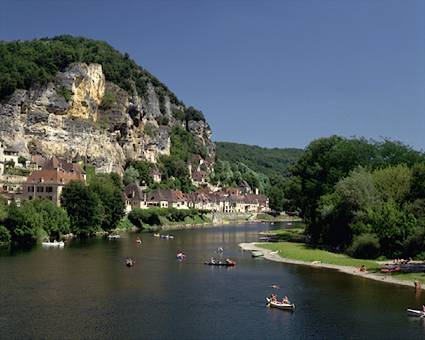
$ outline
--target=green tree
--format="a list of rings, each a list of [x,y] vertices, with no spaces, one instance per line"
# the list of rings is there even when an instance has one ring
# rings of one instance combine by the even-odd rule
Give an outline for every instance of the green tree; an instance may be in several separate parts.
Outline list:
[[[90,190],[87,186],[80,182],[71,182],[65,186],[62,192],[61,199],[61,204],[67,212],[70,219],[71,232],[80,236],[89,236],[100,229],[103,219],[103,207],[98,195]]]
[[[30,245],[34,245],[37,241],[38,235],[43,228],[43,220],[41,215],[36,210],[33,205],[29,204],[28,201],[22,203],[21,207],[18,208],[13,202],[8,208],[7,218],[4,223],[5,227],[9,230],[12,242],[27,246]]]
[[[125,202],[121,187],[117,181],[113,179],[113,173],[108,175],[97,175],[92,181],[89,186],[90,191],[98,196],[103,208],[103,214],[101,226],[103,230],[108,231],[114,229],[125,214]]]
[[[35,199],[37,200],[28,201],[27,205],[32,205],[35,210],[40,214],[43,222],[43,228],[51,238],[52,237],[55,239],[60,239],[60,236],[63,234],[69,233],[70,229],[70,220],[66,211],[62,208],[55,205],[52,201],[41,199]]]
[[[138,184],[139,180],[139,172],[132,166],[128,166],[124,173],[123,180],[125,185],[128,185],[134,183]]]

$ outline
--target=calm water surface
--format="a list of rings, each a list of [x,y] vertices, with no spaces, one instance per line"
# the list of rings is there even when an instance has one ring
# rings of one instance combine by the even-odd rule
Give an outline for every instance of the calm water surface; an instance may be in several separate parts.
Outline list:
[[[415,295],[412,288],[395,286],[354,277],[342,273],[251,258],[250,253],[241,251],[236,244],[257,240],[258,232],[269,226],[262,224],[248,224],[242,226],[173,232],[175,240],[162,240],[147,234],[142,236],[143,243],[140,247],[135,243],[136,234],[124,235],[121,240],[111,241],[98,239],[83,243],[75,241],[63,249],[41,249],[0,256],[0,339],[106,339],[298,339],[425,339],[425,320],[406,317],[405,308],[416,307],[425,302],[425,295]],[[265,299],[272,291],[270,284],[279,284],[282,288],[277,294],[286,294],[298,305],[295,313],[265,308]],[[220,245],[225,249],[224,256],[237,260],[237,268],[208,267],[202,264]],[[176,249],[183,249],[188,255],[187,261],[179,262],[175,259]],[[125,267],[124,258],[133,256],[137,262],[134,268]]]

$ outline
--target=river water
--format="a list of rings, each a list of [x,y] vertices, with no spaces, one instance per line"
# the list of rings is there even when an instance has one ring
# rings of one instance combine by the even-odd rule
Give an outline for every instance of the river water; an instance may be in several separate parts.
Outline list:
[[[116,339],[374,339],[425,339],[425,319],[407,317],[405,310],[409,307],[417,307],[425,302],[425,294],[417,295],[412,288],[396,286],[355,277],[334,271],[272,262],[259,258],[253,259],[248,252],[240,251],[238,243],[258,240],[258,232],[271,226],[261,224],[248,224],[196,230],[175,231],[173,241],[156,238],[149,234],[142,234],[143,243],[139,246],[135,241],[136,235],[128,234],[115,241],[97,239],[86,242],[74,241],[63,249],[34,249],[0,256],[0,339]],[[295,313],[265,307],[265,299],[272,291],[272,283],[282,287],[274,292],[281,296],[288,295],[297,305]],[[202,264],[204,260],[215,255],[215,250],[220,246],[224,248],[224,256],[237,260],[236,268],[211,267]],[[179,248],[188,254],[186,261],[178,262],[174,257]],[[128,255],[137,260],[134,268],[127,268],[123,262]]]

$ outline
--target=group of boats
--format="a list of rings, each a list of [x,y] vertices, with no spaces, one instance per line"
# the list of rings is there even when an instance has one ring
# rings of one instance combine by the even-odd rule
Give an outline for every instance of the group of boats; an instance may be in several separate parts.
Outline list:
[[[172,235],[166,234],[166,235],[164,234],[154,233],[153,236],[156,237],[163,239],[174,239],[174,236]]]
[[[223,261],[219,260],[214,259],[216,258],[212,258],[209,260],[204,262],[205,265],[216,266],[221,266],[232,267],[236,266],[236,261],[229,259],[228,258]]]
[[[62,241],[58,241],[54,240],[53,242],[48,241],[46,242],[42,242],[42,246],[48,248],[48,247],[59,248],[63,248],[65,245],[66,244]]]

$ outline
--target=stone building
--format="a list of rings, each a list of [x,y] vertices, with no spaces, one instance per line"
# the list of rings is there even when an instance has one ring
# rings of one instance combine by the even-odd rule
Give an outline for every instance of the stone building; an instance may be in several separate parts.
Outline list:
[[[85,173],[78,164],[65,162],[54,157],[46,162],[42,170],[33,171],[22,186],[23,199],[28,199],[43,198],[51,200],[58,206],[60,205],[60,196],[65,185],[72,181],[78,181],[85,182]]]

